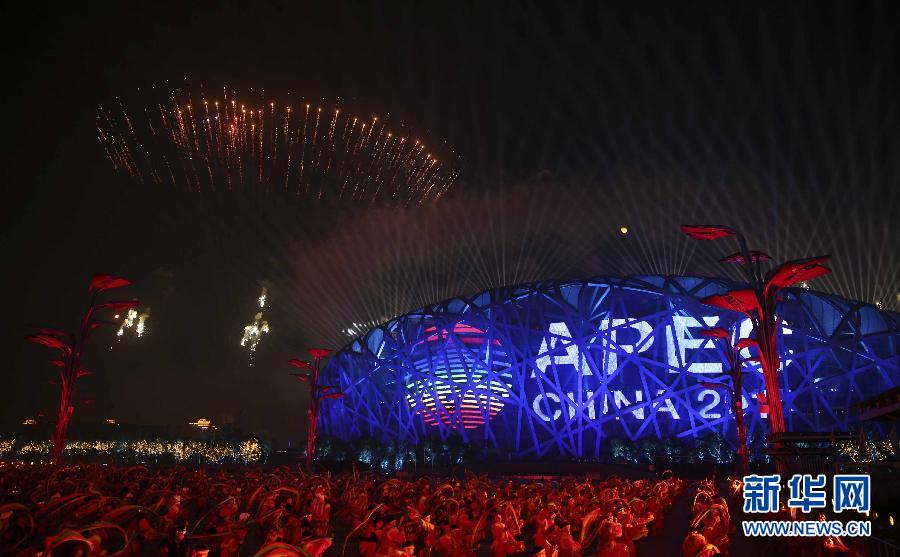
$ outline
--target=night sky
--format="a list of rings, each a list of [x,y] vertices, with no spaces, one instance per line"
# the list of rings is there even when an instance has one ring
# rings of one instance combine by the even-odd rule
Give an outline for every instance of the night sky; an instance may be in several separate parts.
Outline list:
[[[114,418],[124,423],[179,424],[204,416],[284,440],[302,438],[306,399],[283,363],[312,343],[339,347],[353,321],[380,321],[427,302],[510,282],[632,272],[725,274],[711,262],[718,251],[691,245],[676,232],[680,220],[710,220],[733,224],[778,258],[833,253],[835,274],[816,287],[897,310],[900,288],[900,92],[897,87],[898,39],[888,3],[796,2],[763,6],[617,4],[556,7],[546,3],[388,3],[381,5],[281,2],[262,4],[98,6],[91,2],[50,8],[25,2],[3,7],[2,20],[18,31],[4,35],[4,200],[2,205],[5,313],[0,341],[6,358],[0,390],[0,427],[7,429],[40,412],[52,417],[58,398],[47,351],[22,339],[37,326],[73,327],[87,296],[87,282],[96,270],[127,276],[136,284],[120,292],[152,308],[148,334],[138,341],[115,342],[112,330],[94,336],[84,365],[96,373],[80,383],[80,396],[96,398],[97,404],[76,411],[75,422]],[[113,170],[97,140],[95,123],[99,107],[175,85],[335,100],[360,114],[377,114],[413,129],[451,155],[461,177],[445,199],[419,209],[319,204],[253,191],[184,191],[138,184]],[[252,360],[238,344],[263,283],[270,288],[270,333]]]

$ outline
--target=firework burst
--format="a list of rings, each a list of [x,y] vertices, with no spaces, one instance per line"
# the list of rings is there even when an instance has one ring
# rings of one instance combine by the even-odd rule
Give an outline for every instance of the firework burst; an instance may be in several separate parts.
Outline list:
[[[126,333],[131,332],[136,338],[141,338],[146,331],[147,323],[149,316],[150,308],[142,309],[130,308],[121,322],[121,324],[116,334],[117,338],[120,340],[124,337]]]
[[[455,182],[457,175],[453,165],[440,158],[413,134],[395,132],[378,116],[363,118],[347,114],[336,105],[305,102],[289,104],[258,95],[243,98],[224,90],[216,97],[184,91],[172,91],[166,101],[133,109],[120,100],[114,107],[101,110],[97,120],[97,135],[115,169],[144,184],[167,185],[199,191],[245,189],[284,192],[304,200],[320,200],[368,204],[380,202],[410,206],[441,198]]]
[[[247,348],[252,355],[255,351],[263,335],[270,332],[269,324],[263,317],[263,310],[265,309],[267,296],[267,288],[263,286],[261,294],[257,300],[259,310],[254,316],[253,321],[248,324],[244,327],[243,334],[240,345]],[[252,366],[252,358],[250,363]]]

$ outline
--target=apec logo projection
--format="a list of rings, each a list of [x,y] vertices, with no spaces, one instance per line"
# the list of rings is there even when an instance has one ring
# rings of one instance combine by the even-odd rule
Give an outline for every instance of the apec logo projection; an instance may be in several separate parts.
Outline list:
[[[665,396],[667,390],[635,376],[626,382],[622,379],[613,387],[609,382],[629,358],[659,359],[659,373],[679,374],[683,372],[705,375],[720,375],[727,372],[713,340],[699,336],[699,330],[718,325],[719,316],[696,317],[675,314],[665,327],[655,330],[648,320],[604,319],[594,333],[578,342],[566,322],[550,323],[529,376],[533,381],[527,384],[530,404],[535,415],[544,422],[571,419],[579,412],[590,421],[609,412],[611,403],[619,410],[633,408],[630,413],[635,419],[644,420],[650,412],[665,413],[674,420],[683,419],[671,397]],[[692,401],[700,418],[720,419],[724,410],[722,392],[712,388],[696,389]],[[742,320],[736,338],[748,337],[751,332],[750,320]],[[742,393],[741,407],[745,409],[749,406],[746,395]],[[750,357],[749,349],[744,349],[740,356]],[[792,334],[791,329],[783,327],[782,334]],[[786,358],[782,365],[788,365],[791,360]],[[574,367],[575,373],[566,373]]]

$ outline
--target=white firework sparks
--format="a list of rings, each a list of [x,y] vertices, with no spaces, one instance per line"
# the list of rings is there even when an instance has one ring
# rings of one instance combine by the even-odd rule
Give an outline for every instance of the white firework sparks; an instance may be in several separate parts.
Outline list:
[[[149,317],[150,309],[142,310],[131,308],[123,319],[116,335],[120,341],[125,336],[126,332],[132,331],[137,338],[141,338],[146,330],[146,322]]]
[[[262,289],[261,295],[258,299],[258,301],[260,309],[266,308],[265,307],[267,295],[267,288],[264,286]]]
[[[254,316],[252,321],[244,327],[243,335],[241,340],[240,345],[247,348],[251,354],[254,353],[263,335],[270,332],[269,323],[263,318],[263,312],[259,311]],[[263,286],[261,294],[257,300],[260,311],[265,308],[267,296],[267,288]]]

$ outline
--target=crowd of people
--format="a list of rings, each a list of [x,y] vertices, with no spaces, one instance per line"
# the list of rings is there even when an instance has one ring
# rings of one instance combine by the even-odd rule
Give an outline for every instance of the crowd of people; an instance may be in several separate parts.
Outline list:
[[[731,523],[728,502],[719,492],[719,487],[714,480],[703,480],[698,482],[691,506],[692,518],[689,531],[682,544],[682,557],[713,557],[728,553],[730,527]]]
[[[445,557],[529,555],[545,557],[632,557],[638,553],[635,543],[659,530],[675,497],[686,487],[668,471],[655,478],[629,480],[613,476],[602,480],[568,478],[540,481],[512,478],[492,479],[485,476],[400,478],[356,473],[308,474],[296,468],[219,470],[208,469],[125,467],[86,465],[52,467],[0,464],[0,554],[27,557],[155,556],[256,555],[263,557],[340,555],[368,557]],[[712,532],[712,520],[700,532]]]

